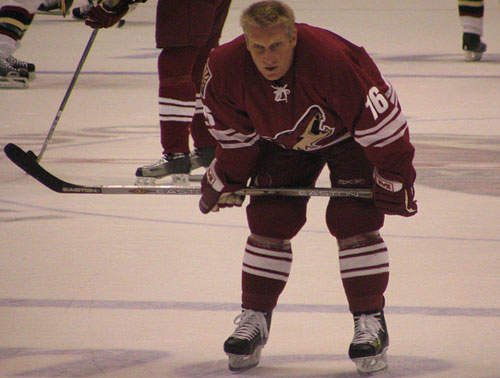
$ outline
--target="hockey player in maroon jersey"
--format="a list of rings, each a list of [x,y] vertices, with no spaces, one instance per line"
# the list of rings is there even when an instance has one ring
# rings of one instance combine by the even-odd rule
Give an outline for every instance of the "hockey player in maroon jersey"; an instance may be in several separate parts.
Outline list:
[[[138,182],[147,182],[170,175],[175,183],[185,181],[190,171],[202,166],[207,168],[214,156],[216,142],[205,127],[201,103],[198,95],[203,69],[210,51],[218,45],[222,30],[231,4],[231,0],[159,0],[157,5],[156,20],[156,44],[161,50],[158,60],[159,86],[159,110],[161,141],[163,156],[158,162],[138,168],[136,174]],[[106,4],[114,0],[107,0],[89,9],[86,24],[94,28],[111,27],[126,14],[134,0],[121,0],[112,7]],[[195,149],[190,155],[189,138],[191,134]]]
[[[414,148],[410,142],[407,124],[394,89],[383,77],[366,51],[330,31],[295,22],[293,12],[287,4],[277,1],[262,1],[249,6],[241,16],[243,35],[211,52],[204,74],[201,93],[208,128],[218,142],[216,156],[203,178],[200,210],[205,213],[229,206],[242,206],[243,198],[231,193],[247,185],[275,187],[313,187],[323,168],[327,165],[332,187],[373,188],[374,200],[351,198],[331,198],[326,209],[326,221],[329,231],[337,239],[341,279],[354,320],[354,337],[349,348],[349,355],[361,374],[370,374],[387,368],[386,352],[389,342],[384,315],[384,296],[389,276],[388,250],[379,232],[386,214],[413,216],[417,211],[413,187],[416,175],[413,165]],[[305,224],[308,198],[269,196],[253,196],[246,209],[250,232],[244,252],[242,274],[242,311],[235,321],[239,325],[223,345],[229,359],[229,369],[236,371],[251,368],[259,363],[261,350],[268,340],[272,313],[289,277],[292,260],[291,240]]]

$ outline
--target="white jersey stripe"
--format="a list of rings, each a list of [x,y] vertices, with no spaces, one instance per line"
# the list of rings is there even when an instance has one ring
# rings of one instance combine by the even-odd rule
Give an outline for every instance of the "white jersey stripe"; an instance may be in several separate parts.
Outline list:
[[[388,138],[391,138],[395,135],[402,135],[407,127],[406,119],[402,112],[400,113],[397,118],[393,120],[383,129],[373,134],[358,138],[355,137],[356,141],[360,144],[365,147],[378,143],[383,142]],[[401,132],[401,127],[403,127],[403,132]]]
[[[195,110],[195,114],[203,114],[203,106],[202,101],[199,95],[197,95],[196,100]]]
[[[261,137],[256,133],[248,135],[235,133],[230,137],[226,135],[227,131],[225,132],[220,131],[213,128],[209,128],[209,131],[214,138],[217,139],[221,147],[226,149],[239,148],[249,147],[255,144]]]
[[[339,251],[339,266],[342,278],[348,278],[364,276],[373,274],[377,274],[385,272],[389,272],[389,256],[385,242],[381,241],[381,242],[367,246]]]
[[[159,113],[165,115],[187,116],[188,116],[192,117],[195,111],[195,107],[194,106],[190,107],[186,107],[173,105],[160,104],[159,107]]]
[[[290,273],[292,261],[292,254],[291,250],[279,251],[255,246],[249,243],[247,243],[243,259],[243,271],[254,275],[286,281]]]
[[[382,266],[384,267],[379,267],[370,269],[357,271],[353,271],[342,273],[341,274],[341,279],[351,278],[356,277],[360,277],[370,275],[380,274],[382,273],[389,272],[389,267],[387,266]]]
[[[262,255],[279,258],[292,260],[292,256],[291,252],[285,251],[277,251],[261,248],[248,244],[246,246],[246,251],[251,252],[253,252]]]
[[[243,266],[243,271],[250,274],[263,277],[282,281],[287,282],[288,278],[288,276],[284,276],[270,272],[262,271],[250,268],[250,267]]]
[[[163,97],[159,97],[159,103],[162,104],[166,104],[183,106],[188,107],[194,107],[196,104],[196,100],[190,101],[177,100],[177,99]]]
[[[381,142],[374,145],[374,147],[383,147],[389,144],[403,136],[407,128],[407,126],[404,127],[404,128],[400,130],[401,131],[391,137]]]
[[[365,269],[370,267],[383,265],[389,263],[389,258],[387,250],[383,252],[375,253],[366,255],[343,258],[339,259],[339,264],[341,272],[343,272],[347,270],[358,269],[360,268]]]
[[[168,116],[164,116],[160,115],[159,118],[160,121],[168,121],[185,122],[189,123],[192,121],[192,117],[184,117]]]
[[[272,271],[277,273],[281,273],[287,275],[290,273],[291,265],[291,261],[270,259],[263,258],[257,255],[253,255],[249,253],[245,253],[243,263],[243,265],[250,268],[259,269],[263,269],[267,271]]]
[[[379,130],[383,128],[392,121],[392,120],[400,110],[400,109],[396,107],[391,112],[388,116],[383,119],[375,126],[369,129],[361,130],[356,130],[355,132],[355,136],[356,138],[360,138],[366,135],[370,134],[374,134],[378,132],[379,132]]]
[[[232,129],[225,130],[221,130],[213,129],[214,130],[213,132],[217,135],[217,139],[221,142],[225,142],[238,141],[243,142],[250,139],[254,138],[257,134],[258,133],[254,132],[250,134],[245,134],[239,133]]]

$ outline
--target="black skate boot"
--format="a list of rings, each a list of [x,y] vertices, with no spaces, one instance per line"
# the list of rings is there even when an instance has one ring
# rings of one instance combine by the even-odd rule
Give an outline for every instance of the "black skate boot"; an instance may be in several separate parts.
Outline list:
[[[361,376],[368,376],[384,370],[388,368],[386,353],[389,343],[389,338],[385,321],[383,310],[370,313],[354,314],[355,332],[354,337],[349,348],[349,356],[356,365],[358,372]]]
[[[483,53],[487,50],[487,45],[480,40],[480,36],[478,34],[468,33],[463,33],[463,39],[462,48],[465,52],[465,61],[477,61],[481,60]]]
[[[224,350],[229,359],[228,363],[230,371],[240,371],[249,369],[257,366],[260,360],[261,352],[267,341],[271,322],[272,312],[262,312],[243,308],[241,314],[236,317],[234,321],[237,326],[234,332],[224,343]]]
[[[191,155],[191,161],[192,165],[191,169],[194,170],[201,167],[207,168],[215,157],[215,152],[216,146],[210,146],[208,147],[204,147],[196,148]]]
[[[18,59],[11,55],[6,59],[8,63],[10,63],[14,68],[18,69],[22,69],[28,71],[28,80],[30,81],[34,80],[36,76],[35,71],[35,66],[33,63],[29,63]]]
[[[77,7],[73,8],[72,13],[74,19],[82,20],[86,20],[89,10],[95,5],[93,0],[89,0],[84,4],[79,7]]]
[[[154,184],[155,180],[168,176],[172,176],[172,183],[177,185],[182,184],[187,184],[189,179],[189,175],[191,168],[191,162],[189,153],[167,153],[157,162],[153,164],[141,167],[136,170],[137,184]]]
[[[44,0],[39,6],[36,13],[44,14],[48,14],[61,15],[66,16],[73,3],[73,0]]]
[[[26,69],[14,67],[8,60],[9,58],[0,57],[0,88],[27,88],[29,79],[29,73]]]

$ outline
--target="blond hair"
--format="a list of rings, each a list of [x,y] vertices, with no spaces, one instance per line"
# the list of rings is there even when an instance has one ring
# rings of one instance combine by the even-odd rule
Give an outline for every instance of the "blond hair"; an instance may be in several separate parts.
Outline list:
[[[286,4],[280,1],[274,0],[267,0],[254,3],[244,10],[240,18],[240,24],[246,35],[246,33],[249,27],[264,28],[272,27],[280,25],[284,27],[288,36],[292,39],[294,37],[295,23],[295,18],[293,10]]]

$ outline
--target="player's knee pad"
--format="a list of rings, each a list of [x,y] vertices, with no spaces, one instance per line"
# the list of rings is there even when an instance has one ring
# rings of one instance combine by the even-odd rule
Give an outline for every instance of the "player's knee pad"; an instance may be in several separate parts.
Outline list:
[[[248,238],[248,243],[260,248],[268,249],[285,250],[291,250],[291,243],[290,239],[284,239],[268,237],[260,235],[254,234],[252,233]]]
[[[359,247],[361,247],[383,243],[383,240],[379,232],[380,231],[373,231],[369,232],[361,233],[347,238],[341,239],[337,239],[339,250],[353,249]]]
[[[280,239],[291,239],[297,234],[306,222],[306,213],[307,199],[299,197],[294,198],[288,197],[263,196],[261,197],[252,197],[250,203],[247,207],[247,218],[250,229],[253,234]]]
[[[330,233],[338,239],[345,239],[362,233],[379,230],[384,225],[384,215],[375,207],[371,201],[361,200],[349,198],[331,198],[328,205],[326,213],[326,221]]]

